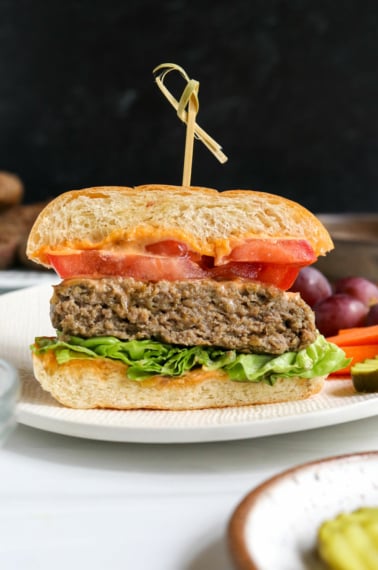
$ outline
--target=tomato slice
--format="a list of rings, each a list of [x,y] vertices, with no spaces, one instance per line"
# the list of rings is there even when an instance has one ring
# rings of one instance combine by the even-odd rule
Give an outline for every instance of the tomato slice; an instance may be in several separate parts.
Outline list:
[[[181,242],[174,240],[163,240],[165,241],[158,242],[145,246],[145,250],[149,253],[156,255],[174,257],[189,257],[193,261],[197,262],[202,266],[201,260],[201,256],[199,253],[189,250],[187,245],[183,242]]]
[[[217,280],[227,280],[242,279],[258,281],[276,286],[284,290],[288,289],[294,282],[299,272],[300,267],[291,265],[237,262],[233,262],[212,268],[204,269],[188,257],[169,257],[134,255],[124,256],[106,255],[96,251],[84,251],[78,254],[60,255],[49,255],[49,262],[61,278],[114,276],[131,277],[138,280],[151,281],[167,280],[172,281],[186,279],[202,279],[207,277]]]
[[[307,240],[287,239],[247,239],[244,243],[237,246],[233,249],[230,255],[222,259],[220,263],[231,261],[240,262],[258,262],[278,264],[292,264],[307,265],[315,262],[317,258],[315,253],[312,247]]]
[[[77,254],[61,255],[48,255],[49,262],[61,278],[84,276],[114,276],[131,277],[135,279],[148,281],[190,279],[197,278],[205,278],[206,272],[188,257],[170,257],[135,255],[128,255],[124,256],[104,253],[94,250],[87,250]]]
[[[195,279],[211,278],[218,280],[247,279],[274,285],[285,290],[291,287],[299,272],[300,268],[315,261],[316,257],[310,244],[305,240],[285,240],[251,239],[235,247],[229,256],[223,258],[214,266],[214,258],[190,251],[185,243],[174,240],[166,240],[147,245],[143,254],[127,254],[94,250],[87,250],[76,253],[59,255],[53,254],[48,255],[48,261],[61,278],[84,276],[92,277],[111,276],[119,276],[148,281]]]
[[[292,265],[274,264],[262,264],[261,270],[259,274],[258,280],[264,283],[274,285],[279,288],[283,290],[287,290],[292,286],[296,279],[300,271],[300,267],[293,264]]]
[[[230,262],[224,265],[214,267],[210,272],[212,278],[218,280],[232,280],[237,278],[257,281],[275,286],[285,290],[291,287],[295,280],[299,272],[300,268],[294,265],[274,264],[239,262]]]
[[[230,280],[238,278],[252,280],[258,280],[262,267],[261,263],[233,262],[229,262],[229,263],[211,268],[209,271],[211,278],[218,280]]]
[[[145,248],[147,251],[155,255],[180,257],[188,255],[188,246],[184,242],[180,242],[175,240],[164,240],[162,241],[147,245]]]

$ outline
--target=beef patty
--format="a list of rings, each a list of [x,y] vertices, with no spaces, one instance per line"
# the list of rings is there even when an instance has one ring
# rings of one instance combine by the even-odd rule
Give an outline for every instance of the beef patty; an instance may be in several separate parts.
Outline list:
[[[65,334],[86,337],[110,335],[126,340],[151,338],[162,342],[186,346],[215,346],[245,352],[279,354],[289,351],[297,351],[311,344],[317,336],[312,309],[296,294],[283,292],[276,288],[255,282],[239,281],[218,282],[213,280],[162,281],[154,283],[116,277],[95,279],[87,278],[68,279],[56,286],[51,301],[51,319],[54,327]]]

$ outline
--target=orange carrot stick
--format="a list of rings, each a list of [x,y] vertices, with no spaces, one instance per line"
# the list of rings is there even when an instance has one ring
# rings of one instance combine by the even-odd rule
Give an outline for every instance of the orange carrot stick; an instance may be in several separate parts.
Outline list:
[[[338,334],[327,338],[328,341],[336,344],[341,347],[351,346],[366,345],[378,344],[378,325],[371,325],[373,326],[359,327],[344,330]]]
[[[373,328],[378,326],[378,325],[372,325],[368,327],[364,326],[356,327],[341,329],[338,331],[338,335],[343,334],[354,332],[358,334],[361,330],[365,329],[369,329],[370,330]]]
[[[330,378],[334,377],[341,376],[349,375],[351,367],[358,362],[361,362],[368,358],[373,358],[378,355],[378,344],[373,344],[371,345],[343,346],[343,350],[347,358],[351,358],[352,359],[349,365],[342,369],[336,371],[331,374]]]

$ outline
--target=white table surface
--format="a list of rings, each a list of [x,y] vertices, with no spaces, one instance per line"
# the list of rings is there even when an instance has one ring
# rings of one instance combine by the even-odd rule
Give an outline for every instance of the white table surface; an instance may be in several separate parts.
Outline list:
[[[19,425],[0,450],[0,570],[11,570],[228,570],[233,569],[227,546],[227,526],[229,519],[240,500],[259,483],[287,468],[312,460],[347,453],[378,450],[378,416],[331,427],[255,439],[214,443],[157,445],[114,443],[67,437]],[[14,276],[6,274],[7,278],[11,289],[15,287]]]
[[[145,570],[232,570],[232,564],[227,550],[226,533],[228,520],[240,500],[255,486],[267,478],[287,468],[307,461],[334,455],[378,449],[378,416],[326,428],[249,440],[218,443],[155,445],[100,442],[62,436],[19,425],[0,451],[0,568],[6,570],[120,569]]]

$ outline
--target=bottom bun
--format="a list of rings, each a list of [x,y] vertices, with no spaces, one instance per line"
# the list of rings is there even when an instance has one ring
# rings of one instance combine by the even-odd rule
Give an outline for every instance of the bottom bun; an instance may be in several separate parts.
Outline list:
[[[75,359],[59,366],[52,352],[42,355],[33,355],[34,374],[44,390],[48,391],[58,402],[68,407],[82,409],[102,408],[119,409],[139,409],[188,410],[274,403],[305,399],[321,391],[324,381],[324,376],[311,379],[295,378],[286,378],[278,379],[273,386],[262,382],[257,383],[232,381],[224,371],[214,371],[194,370],[180,377],[171,378],[160,376],[154,376],[142,381],[131,380],[126,377],[126,367],[123,363],[106,359]]]

